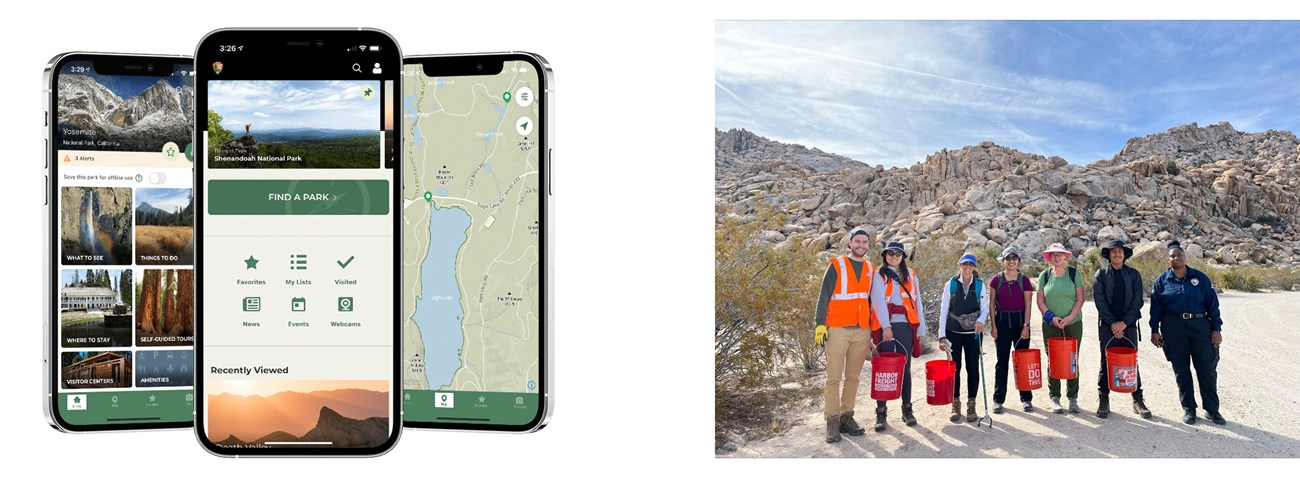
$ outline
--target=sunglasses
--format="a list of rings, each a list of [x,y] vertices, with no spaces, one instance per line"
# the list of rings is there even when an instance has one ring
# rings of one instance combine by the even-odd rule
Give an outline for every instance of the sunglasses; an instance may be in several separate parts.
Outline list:
[[[902,255],[901,253],[894,251],[889,251],[885,253],[886,257],[901,257]]]
[[[1003,261],[1018,261],[1021,259],[1017,256],[1008,256],[1003,259]]]

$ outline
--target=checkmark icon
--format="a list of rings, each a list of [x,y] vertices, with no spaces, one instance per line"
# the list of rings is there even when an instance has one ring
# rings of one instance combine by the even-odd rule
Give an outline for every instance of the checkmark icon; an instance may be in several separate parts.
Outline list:
[[[355,256],[352,256],[347,259],[347,261],[336,261],[339,265],[340,267],[345,269],[355,258]]]

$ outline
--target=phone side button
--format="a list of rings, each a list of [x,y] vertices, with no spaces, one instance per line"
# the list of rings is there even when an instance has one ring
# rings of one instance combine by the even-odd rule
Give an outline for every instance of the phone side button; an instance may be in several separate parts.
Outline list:
[[[547,195],[549,196],[553,195],[553,191],[552,182],[553,182],[552,171],[553,149],[548,149],[548,153],[546,165],[546,179]]]
[[[45,198],[44,201],[44,205],[48,206],[48,194],[49,189],[48,182],[48,175],[44,177],[44,185],[43,189],[44,189],[43,193]]]
[[[44,139],[44,156],[45,154],[44,163],[44,168],[48,169],[49,159],[49,146],[48,139]]]

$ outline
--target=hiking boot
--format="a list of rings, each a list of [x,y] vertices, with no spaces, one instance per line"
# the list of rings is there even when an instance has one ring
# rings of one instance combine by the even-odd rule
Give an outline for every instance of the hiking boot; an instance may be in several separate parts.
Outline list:
[[[1134,412],[1140,416],[1145,419],[1150,419],[1152,415],[1151,411],[1145,406],[1144,400],[1139,398],[1134,400],[1133,404],[1133,408]]]
[[[1214,424],[1219,425],[1225,425],[1226,421],[1221,414],[1217,411],[1212,411],[1214,412],[1207,411],[1207,416],[1211,419]]]
[[[1107,418],[1109,414],[1109,403],[1108,394],[1102,392],[1099,396],[1099,403],[1096,415],[1099,418]],[[1135,401],[1135,408],[1137,403]]]
[[[859,436],[865,434],[865,429],[859,426],[859,424],[853,419],[854,411],[850,411],[840,415],[839,420],[839,426],[838,431],[853,436]]]
[[[1060,404],[1059,397],[1050,397],[1051,402],[1050,406],[1053,413],[1062,414],[1064,411],[1063,407]]]
[[[1080,408],[1077,403],[1077,398],[1069,398],[1069,413],[1080,413]]]
[[[1183,420],[1185,424],[1191,425],[1195,423],[1197,418],[1195,414],[1195,409],[1185,409]]]
[[[961,408],[959,399],[952,402],[952,410],[950,416],[950,421],[955,423],[960,421],[961,417]]]
[[[1033,406],[1031,401],[1022,401],[1023,410],[1026,412],[1033,412],[1034,407]]]
[[[827,423],[826,430],[826,437],[825,439],[826,443],[835,443],[841,441],[841,439],[839,428],[841,425],[841,420],[839,416],[832,416],[825,419]]]
[[[1002,414],[1004,411],[1004,407],[1002,403],[996,403],[996,401],[991,411],[995,414]]]
[[[876,420],[875,424],[873,428],[875,432],[881,432],[885,430],[886,426],[886,413],[887,409],[884,407],[876,407]]]
[[[969,399],[967,402],[967,409],[966,418],[967,422],[975,422],[979,418],[976,412],[976,401],[973,399]]]
[[[916,418],[913,415],[912,408],[912,404],[908,403],[902,404],[902,418],[907,426],[914,426],[917,422]]]

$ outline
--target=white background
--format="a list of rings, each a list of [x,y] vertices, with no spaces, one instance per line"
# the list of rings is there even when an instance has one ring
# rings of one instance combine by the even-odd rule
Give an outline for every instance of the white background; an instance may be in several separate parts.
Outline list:
[[[292,486],[297,489],[377,484],[430,490],[449,485],[495,489],[641,487],[699,483],[691,488],[808,487],[830,485],[857,487],[1027,488],[1140,487],[1169,483],[1279,485],[1260,478],[1281,476],[1289,462],[1152,460],[1096,461],[883,461],[721,460],[714,458],[711,336],[713,216],[713,20],[765,18],[1059,18],[1066,14],[1030,4],[1030,9],[906,2],[890,11],[840,3],[784,2],[770,6],[739,2],[722,5],[612,2],[583,6],[546,2],[443,2],[300,2],[292,9],[269,2],[172,2],[154,5],[37,1],[9,5],[3,39],[3,134],[9,186],[2,196],[6,234],[1,246],[9,260],[4,289],[9,322],[6,326],[2,460],[8,486],[187,488]],[[375,459],[223,459],[206,455],[189,431],[68,435],[47,427],[42,416],[40,305],[42,172],[40,74],[49,58],[69,50],[190,55],[203,34],[220,27],[359,26],[382,28],[397,38],[405,55],[523,50],[545,55],[556,71],[554,191],[556,406],[550,427],[529,435],[407,431],[391,454]],[[1297,18],[1296,6],[1286,13],[1234,1],[1207,8],[1139,7],[1136,2],[1088,2],[1088,18]]]

